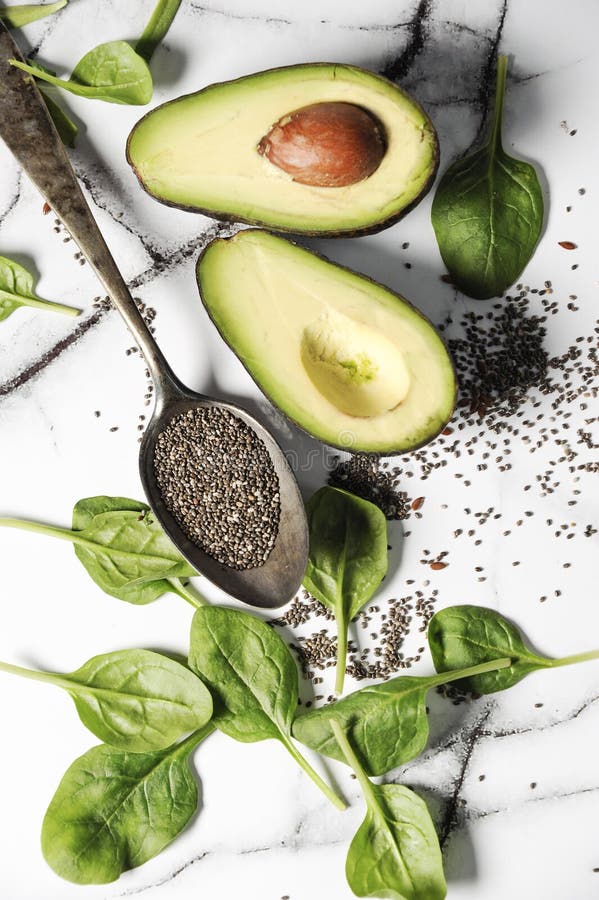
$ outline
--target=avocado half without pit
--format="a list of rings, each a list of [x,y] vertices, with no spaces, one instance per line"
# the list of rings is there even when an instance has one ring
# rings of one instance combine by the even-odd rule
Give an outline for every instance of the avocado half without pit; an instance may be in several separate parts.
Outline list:
[[[452,362],[445,345],[430,321],[398,294],[373,281],[281,238],[261,230],[244,230],[227,239],[216,239],[204,250],[197,264],[198,287],[205,307],[219,331],[264,393],[294,422],[315,437],[332,446],[351,451],[389,454],[411,450],[428,442],[440,432],[452,415],[456,396],[456,382]]]
[[[328,236],[372,233],[394,223],[425,194],[434,177],[439,153],[434,127],[419,105],[391,82],[365,70],[347,65],[309,64],[270,70],[209,87],[161,105],[138,122],[128,138],[127,157],[145,191],[164,203],[207,214],[220,219],[263,225],[282,231]]]

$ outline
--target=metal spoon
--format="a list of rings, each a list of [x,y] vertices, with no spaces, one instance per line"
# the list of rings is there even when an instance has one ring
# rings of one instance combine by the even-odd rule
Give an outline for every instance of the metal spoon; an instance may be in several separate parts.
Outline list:
[[[140,447],[140,475],[148,502],[167,535],[193,567],[230,595],[256,607],[271,608],[278,607],[293,597],[300,585],[307,563],[308,543],[305,511],[296,480],[281,449],[268,431],[242,408],[189,391],[173,373],[148,329],[115,263],[84,198],[64,148],[37,87],[30,76],[9,64],[11,58],[23,59],[18,48],[7,31],[0,23],[0,135],[55,213],[62,221],[95,271],[140,347],[155,385],[156,406]],[[156,481],[153,460],[156,440],[172,417],[193,408],[208,406],[228,410],[247,424],[266,447],[279,480],[281,511],[276,541],[265,563],[257,568],[237,570],[219,563],[187,538],[165,504]]]

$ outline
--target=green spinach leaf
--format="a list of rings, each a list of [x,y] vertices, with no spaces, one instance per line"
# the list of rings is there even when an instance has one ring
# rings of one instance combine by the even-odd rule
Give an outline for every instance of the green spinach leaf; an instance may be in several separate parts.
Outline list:
[[[436,613],[431,620],[428,630],[428,639],[435,667],[439,673],[476,665],[501,657],[510,656],[513,663],[507,668],[469,677],[463,683],[464,688],[476,693],[485,694],[506,689],[514,685],[528,674],[540,669],[553,668],[599,658],[599,649],[557,659],[540,656],[527,647],[519,630],[499,613],[491,609],[470,605],[448,607]]]
[[[367,807],[366,817],[352,840],[346,860],[346,878],[351,889],[358,897],[384,897],[399,900],[442,900],[447,895],[441,853],[435,829],[425,802],[407,787],[395,784],[375,785],[368,778],[339,722],[332,720],[331,726],[345,760],[352,768],[359,782]]]
[[[346,734],[361,765],[370,776],[381,775],[413,759],[423,751],[428,740],[429,730],[426,708],[426,693],[433,687],[480,673],[504,668],[511,664],[510,658],[492,660],[462,671],[424,677],[401,676],[380,684],[363,688],[334,703],[301,715],[294,721],[292,733],[295,738],[320,754],[344,761],[345,757],[332,730],[331,721],[337,722]]]
[[[111,746],[134,752],[143,752],[167,748],[185,734],[205,725],[212,716],[212,702],[211,695],[201,681],[187,668],[165,656],[151,651],[138,649],[117,651],[93,657],[76,671],[64,675],[29,670],[0,661],[0,671],[56,685],[67,691],[73,699],[81,721],[96,736]]]
[[[33,276],[21,265],[5,257],[0,257],[0,321],[7,318],[19,307],[26,306],[44,310],[57,312],[71,316],[78,316],[82,310],[50,301],[43,300],[35,295],[33,288]]]
[[[39,84],[40,92],[46,106],[61,139],[64,145],[71,148],[75,147],[75,142],[78,132],[78,126],[69,116],[67,112],[60,106],[47,90]]]
[[[13,28],[22,27],[28,24],[45,17],[62,9],[67,5],[68,0],[57,0],[57,2],[46,4],[23,4],[0,8],[0,21],[4,22],[8,28]]]
[[[151,74],[146,62],[126,41],[112,41],[98,46],[87,53],[79,62],[74,69],[69,80],[58,79],[47,71],[15,59],[10,61],[12,65],[42,80],[80,96],[119,104],[146,105],[152,97],[153,87]]]
[[[163,40],[170,27],[181,4],[181,0],[158,0],[151,17],[135,47],[136,52],[149,64],[152,57],[157,47]]]
[[[164,750],[147,753],[129,753],[103,745],[92,748],[74,762],[66,772],[47,810],[42,827],[42,852],[49,865],[60,877],[78,884],[104,884],[116,880],[124,871],[138,866],[155,856],[181,832],[196,811],[198,803],[198,787],[190,769],[189,758],[193,750],[214,728],[209,723],[182,742]]]
[[[529,261],[541,234],[544,210],[542,190],[534,166],[508,155],[502,147],[501,127],[508,58],[501,55],[498,59],[496,97],[492,131],[488,142],[482,147],[460,159],[449,167],[440,181],[432,205],[432,222],[442,257],[456,286],[467,295],[477,299],[499,296],[517,279]]]
[[[0,518],[0,525],[27,530],[67,540],[73,544],[76,555],[96,584],[108,594],[124,601],[139,605],[151,602],[172,590],[196,608],[206,601],[188,590],[181,581],[197,574],[179,553],[167,537],[146,504],[120,497],[99,496],[79,500],[73,511],[73,529],[69,530],[18,519]]]
[[[331,801],[340,809],[345,809],[345,804],[321,778],[301,755],[291,740],[291,727],[298,703],[298,676],[297,667],[285,643],[268,625],[250,614],[220,607],[206,607],[196,612],[192,621],[189,662],[190,666],[200,677],[212,692],[214,704],[213,722],[217,728],[238,741],[253,742],[269,739],[278,739],[297,762]]]
[[[388,561],[386,519],[381,510],[373,504],[340,489],[327,486],[317,491],[307,503],[310,548],[308,564],[303,583],[313,596],[334,611],[337,625],[337,656],[336,693],[342,693],[347,659],[347,635],[349,622],[372,597],[387,571]]]
[[[39,79],[35,82],[62,141],[67,147],[74,147],[76,138],[78,131],[78,127],[74,121],[72,121],[66,111],[60,106],[55,97],[59,92],[56,88]],[[56,73],[40,64],[39,61],[29,58],[27,61],[31,68],[55,77]]]

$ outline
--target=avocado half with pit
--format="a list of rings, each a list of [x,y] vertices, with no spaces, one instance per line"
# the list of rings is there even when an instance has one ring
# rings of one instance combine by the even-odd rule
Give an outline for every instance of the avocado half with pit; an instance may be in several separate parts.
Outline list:
[[[127,142],[127,158],[145,190],[163,203],[203,213],[221,219],[271,227],[280,231],[330,236],[372,233],[389,226],[420,200],[432,183],[438,162],[438,143],[433,125],[418,104],[391,82],[359,67],[334,64],[305,64],[266,71],[209,87],[161,105],[142,118],[134,127]]]
[[[399,295],[369,279],[281,238],[261,230],[244,230],[227,239],[215,239],[201,254],[196,270],[202,302],[219,331],[261,389],[281,411],[311,435],[337,448],[387,455],[416,448],[435,438],[451,417],[455,404],[456,382],[452,362],[445,345],[430,321]]]

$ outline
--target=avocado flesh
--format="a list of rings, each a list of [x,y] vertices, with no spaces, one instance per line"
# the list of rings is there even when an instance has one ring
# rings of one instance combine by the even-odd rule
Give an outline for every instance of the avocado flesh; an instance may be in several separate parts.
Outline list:
[[[209,87],[162,105],[141,119],[128,137],[127,156],[143,187],[159,201],[230,220],[273,226],[279,230],[318,234],[347,234],[379,230],[394,221],[426,191],[434,175],[438,156],[435,129],[420,107],[389,81],[357,67],[328,64],[310,64],[271,70]],[[380,165],[367,179],[344,187],[317,187],[299,183],[257,151],[260,141],[282,117],[304,106],[329,101],[340,101],[359,105],[379,119],[385,130],[387,149]]]
[[[294,422],[318,439],[345,450],[389,454],[415,448],[433,438],[448,422],[454,408],[456,387],[453,366],[445,346],[431,323],[397,293],[274,235],[258,230],[247,230],[227,239],[217,239],[206,248],[198,263],[198,282],[204,305],[222,335],[266,395]]]

